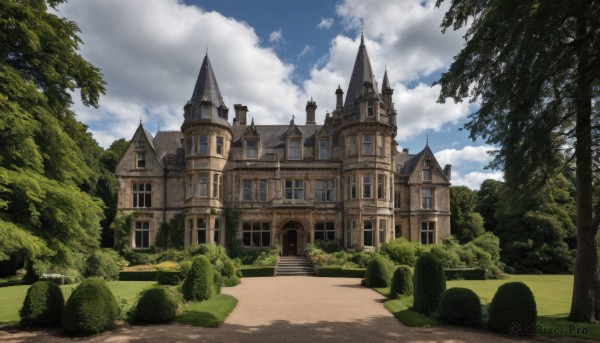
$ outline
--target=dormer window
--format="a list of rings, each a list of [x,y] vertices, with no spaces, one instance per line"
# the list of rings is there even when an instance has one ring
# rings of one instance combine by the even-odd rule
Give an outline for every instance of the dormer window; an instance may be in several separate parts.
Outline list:
[[[146,168],[146,157],[145,152],[138,152],[136,158],[136,167],[142,169]]]
[[[330,158],[329,149],[329,140],[325,138],[321,138],[319,141],[319,159],[322,160],[326,160]]]
[[[373,117],[375,112],[375,104],[373,100],[368,100],[367,103],[367,117]]]
[[[295,140],[288,140],[287,148],[288,159],[291,160],[299,160],[302,158],[301,153],[301,141],[297,139],[293,139]]]
[[[431,181],[432,179],[431,165],[431,161],[427,159],[423,161],[423,167],[422,171],[423,175],[423,181]]]
[[[257,159],[258,153],[257,140],[253,139],[251,140],[247,140],[245,141],[246,147],[246,159]]]

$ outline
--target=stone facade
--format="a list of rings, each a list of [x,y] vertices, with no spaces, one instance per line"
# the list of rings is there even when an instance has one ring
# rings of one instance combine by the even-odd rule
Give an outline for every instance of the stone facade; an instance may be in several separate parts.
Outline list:
[[[225,208],[237,209],[240,215],[238,237],[245,247],[268,247],[279,243],[285,255],[301,254],[308,242],[336,240],[346,248],[364,249],[377,248],[383,243],[400,236],[414,242],[435,243],[450,233],[449,191],[451,166],[440,167],[428,146],[416,154],[398,150],[395,140],[397,130],[396,118],[391,89],[386,72],[381,90],[377,89],[365,45],[362,40],[345,98],[340,87],[335,92],[337,107],[320,126],[315,122],[316,102],[308,100],[306,124],[296,124],[293,117],[288,125],[255,125],[254,121],[248,122],[248,107],[235,104],[232,124],[228,121],[229,110],[223,101],[208,55],[204,59],[192,97],[184,107],[184,121],[180,131],[159,131],[154,138],[140,124],[117,167],[116,173],[119,179],[118,211],[133,211],[131,242],[133,248],[143,249],[153,245],[160,225],[178,213],[185,214],[185,247],[198,243],[225,243]]]

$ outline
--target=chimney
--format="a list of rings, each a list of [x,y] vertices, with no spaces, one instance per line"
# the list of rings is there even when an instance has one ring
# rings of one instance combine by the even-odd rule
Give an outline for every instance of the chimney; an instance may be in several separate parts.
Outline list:
[[[235,117],[233,121],[234,126],[245,126],[247,122],[247,114],[248,110],[247,106],[244,106],[240,104],[234,104]]]
[[[451,178],[451,169],[452,165],[448,164],[444,166],[444,172],[448,179],[449,181]]]
[[[340,110],[343,109],[343,95],[344,93],[339,85],[338,84],[338,88],[335,93],[336,95],[336,110]]]
[[[315,117],[316,108],[317,108],[316,102],[314,102],[311,96],[311,100],[308,101],[306,107],[306,123],[307,125],[312,124],[316,124]]]
[[[404,154],[409,154],[409,149],[407,148],[403,148],[403,150],[402,150]]]

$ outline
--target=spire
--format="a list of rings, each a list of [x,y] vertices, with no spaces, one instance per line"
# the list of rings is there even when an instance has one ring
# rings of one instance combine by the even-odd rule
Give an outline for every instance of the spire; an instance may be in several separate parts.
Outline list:
[[[192,102],[200,104],[198,103],[205,101],[209,101],[217,107],[224,106],[223,100],[209,59],[208,54],[206,54],[203,61],[191,99]]]
[[[385,90],[390,90],[392,89],[390,85],[387,72],[387,67],[384,73],[382,88],[382,92],[383,94]]]
[[[344,104],[344,107],[352,106],[357,98],[361,96],[365,80],[367,81],[375,87],[376,84],[370,62],[364,42],[364,37],[361,33],[361,44],[358,51],[353,69]],[[378,89],[374,88],[376,94]]]

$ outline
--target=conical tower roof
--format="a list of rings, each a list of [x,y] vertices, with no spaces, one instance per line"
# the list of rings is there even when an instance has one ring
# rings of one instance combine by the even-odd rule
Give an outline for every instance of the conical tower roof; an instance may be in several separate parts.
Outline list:
[[[382,93],[386,90],[392,90],[388,77],[387,70],[387,68],[384,73],[382,88]]]
[[[374,86],[375,92],[377,92],[375,79],[364,41],[364,36],[361,34],[361,43],[357,55],[353,69],[344,104],[344,107],[352,106],[358,97],[359,98],[362,94],[363,87],[366,80]]]

